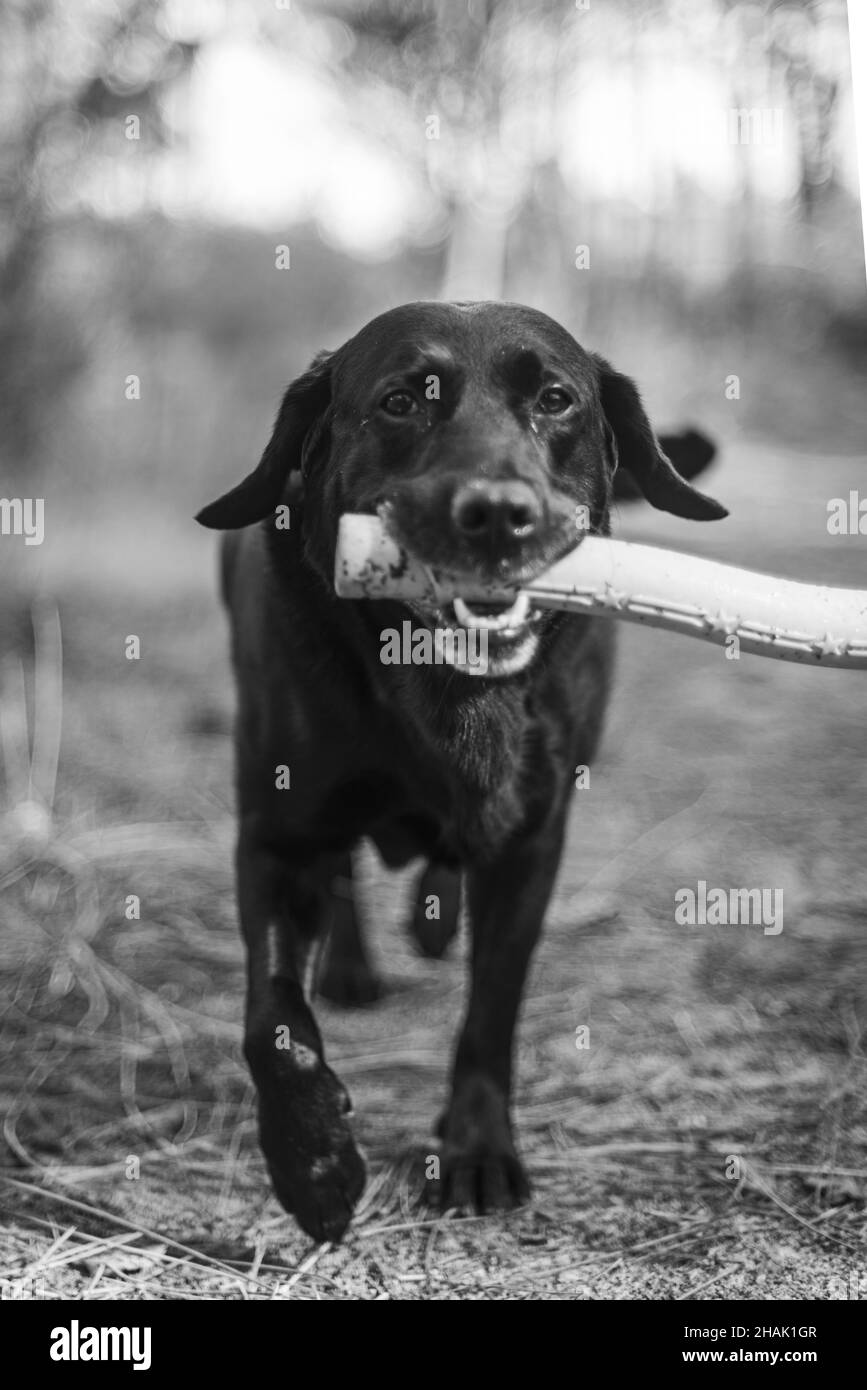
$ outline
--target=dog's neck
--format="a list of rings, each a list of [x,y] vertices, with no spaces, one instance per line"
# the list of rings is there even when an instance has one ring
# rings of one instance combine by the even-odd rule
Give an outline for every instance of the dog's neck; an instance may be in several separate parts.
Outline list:
[[[267,525],[267,543],[271,563],[281,580],[277,593],[287,585],[295,592],[318,641],[354,664],[351,679],[360,706],[370,699],[369,718],[383,721],[387,740],[389,723],[395,723],[395,747],[407,747],[411,765],[417,763],[420,776],[440,779],[456,793],[447,799],[462,807],[462,824],[454,828],[464,844],[471,842],[478,853],[503,842],[526,817],[524,768],[546,756],[535,711],[536,699],[560,624],[556,621],[535,662],[525,673],[504,680],[460,673],[447,665],[381,664],[381,631],[413,616],[398,603],[345,601],[334,596],[327,555],[318,554],[296,521],[293,508],[293,531],[282,533]]]

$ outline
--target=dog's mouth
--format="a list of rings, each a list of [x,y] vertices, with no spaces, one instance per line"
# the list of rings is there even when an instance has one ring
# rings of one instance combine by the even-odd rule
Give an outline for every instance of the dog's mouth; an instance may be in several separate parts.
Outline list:
[[[435,608],[429,608],[413,603],[407,605],[435,636],[435,652],[441,653],[441,662],[466,675],[500,678],[517,674],[528,667],[536,655],[540,636],[538,627],[544,612],[532,607],[528,593],[519,592],[512,603],[483,600],[468,601],[458,597]]]
[[[529,597],[525,592],[519,592],[511,606],[503,603],[469,603],[457,596],[449,606],[463,628],[495,633],[504,637],[519,635],[529,622],[531,611]]]
[[[513,596],[506,599],[456,597],[432,607],[407,598],[403,603],[433,636],[437,664],[446,664],[462,674],[500,678],[518,674],[529,667],[539,651],[543,624],[551,620],[551,612],[532,606],[531,595],[521,588],[576,545],[574,531],[563,526],[552,531],[533,557],[525,556],[519,569],[503,560],[483,582],[480,575],[467,573],[467,588],[477,594],[486,585]],[[460,574],[460,562],[451,565],[447,558],[432,562],[401,528],[395,526],[393,503],[381,499],[375,510],[386,527],[395,533],[401,545],[422,564],[444,569],[454,575]]]

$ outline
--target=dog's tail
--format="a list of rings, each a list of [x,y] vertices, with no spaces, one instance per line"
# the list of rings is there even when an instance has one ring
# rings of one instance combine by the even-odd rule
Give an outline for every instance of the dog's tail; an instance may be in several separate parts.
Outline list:
[[[717,454],[716,445],[705,435],[695,428],[688,428],[680,432],[658,436],[663,451],[670,459],[678,473],[689,482],[707,468]],[[614,479],[614,498],[619,501],[636,500],[643,495],[628,473],[618,469]]]

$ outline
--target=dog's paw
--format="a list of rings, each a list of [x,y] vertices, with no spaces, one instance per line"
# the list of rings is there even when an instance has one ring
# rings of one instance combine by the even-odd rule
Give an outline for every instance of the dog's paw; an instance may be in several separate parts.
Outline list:
[[[455,1208],[480,1214],[510,1209],[523,1204],[530,1198],[530,1187],[524,1168],[513,1146],[496,1148],[488,1143],[469,1150],[450,1146],[442,1153],[441,1168],[440,1204],[443,1210]]]
[[[354,1209],[363,1190],[366,1176],[364,1163],[350,1134],[336,1150],[302,1162],[287,1161],[284,1155],[277,1159],[266,1156],[274,1192],[284,1209],[293,1215],[305,1233],[318,1242],[336,1242],[341,1239],[350,1223]]]
[[[349,1118],[352,1103],[344,1086],[313,1048],[295,1042],[264,1072],[260,1069],[256,1077],[259,1096],[259,1127],[260,1141],[277,1198],[308,1235],[321,1242],[339,1240],[346,1230],[365,1183],[365,1166],[353,1139]]]
[[[439,1127],[443,1142],[440,1157],[439,1203],[444,1210],[454,1208],[484,1213],[500,1209],[509,1209],[527,1201],[530,1195],[530,1185],[513,1140],[506,1105],[499,1093],[487,1082],[480,1081],[454,1098]]]

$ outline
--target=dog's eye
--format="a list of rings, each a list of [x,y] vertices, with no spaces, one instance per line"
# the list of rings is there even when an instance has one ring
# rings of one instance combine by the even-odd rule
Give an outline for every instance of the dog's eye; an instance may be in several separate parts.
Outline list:
[[[416,400],[412,393],[406,390],[395,390],[387,394],[380,403],[380,408],[386,413],[393,416],[406,416],[415,412],[418,408]]]
[[[553,415],[565,413],[572,406],[572,400],[570,396],[563,388],[551,387],[541,391],[536,403],[536,409],[545,414]]]

